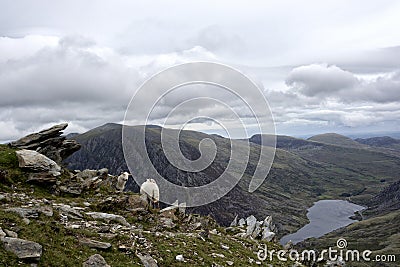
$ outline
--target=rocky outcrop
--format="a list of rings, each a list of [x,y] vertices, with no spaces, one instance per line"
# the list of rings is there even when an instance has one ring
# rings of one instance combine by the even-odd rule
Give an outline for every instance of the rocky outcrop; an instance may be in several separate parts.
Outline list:
[[[56,125],[48,129],[43,130],[39,132],[30,134],[16,141],[9,143],[10,147],[37,151],[46,156],[59,164],[65,159],[72,154],[80,149],[80,144],[73,140],[66,140],[66,137],[62,136],[62,131],[68,126],[67,122],[62,124]]]
[[[263,221],[259,221],[252,215],[251,215],[245,219],[242,218],[238,221],[237,215],[229,226],[228,231],[234,232],[238,232],[236,235],[240,237],[264,240],[269,242],[275,239],[277,227],[272,223],[272,216],[267,216]]]
[[[36,260],[40,259],[40,258],[42,254],[42,246],[38,243],[22,239],[9,237],[4,237],[0,239],[0,240],[3,244],[4,248],[8,251],[13,253],[20,259],[32,259]]]

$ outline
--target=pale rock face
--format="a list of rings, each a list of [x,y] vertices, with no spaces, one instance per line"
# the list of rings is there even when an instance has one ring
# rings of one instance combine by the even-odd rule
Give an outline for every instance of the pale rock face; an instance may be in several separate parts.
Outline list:
[[[51,173],[53,176],[57,176],[61,175],[61,168],[56,162],[41,154],[35,151],[31,150],[22,149],[17,151],[16,152],[18,159],[20,168],[24,168],[29,169],[33,171],[38,171]]]

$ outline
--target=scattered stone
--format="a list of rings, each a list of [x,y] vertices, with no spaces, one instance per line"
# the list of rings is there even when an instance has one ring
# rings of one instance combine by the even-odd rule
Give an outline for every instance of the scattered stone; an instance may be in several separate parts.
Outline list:
[[[112,245],[109,243],[103,242],[87,239],[81,239],[78,241],[82,244],[91,248],[100,249],[105,250],[111,248]]]
[[[74,195],[81,195],[82,193],[82,188],[79,186],[73,187],[67,186],[69,187],[65,186],[61,186],[60,185],[59,190],[63,193]]]
[[[6,234],[2,229],[0,226],[0,238],[2,238],[6,236]]]
[[[83,218],[83,215],[77,210],[73,208],[69,205],[61,204],[57,204],[55,208],[60,212],[63,213],[62,216],[67,216],[67,218],[70,218],[78,220],[79,219]]]
[[[31,183],[46,184],[53,184],[57,182],[57,177],[55,177],[52,173],[46,172],[42,172],[38,173],[30,173],[28,177],[27,182]]]
[[[102,220],[108,222],[113,221],[125,226],[130,226],[130,225],[126,220],[125,218],[119,215],[105,213],[97,212],[88,212],[87,215],[92,217],[94,219]]]
[[[227,265],[229,266],[233,266],[234,262],[232,261],[226,261]]]
[[[43,206],[39,208],[38,211],[39,211],[43,214],[48,217],[52,217],[53,215],[53,210],[51,206]]]
[[[6,229],[4,229],[4,231],[8,237],[17,238],[18,238],[18,234],[16,232]]]
[[[4,211],[11,212],[13,212],[20,216],[22,218],[38,218],[39,214],[39,212],[37,209],[29,208],[21,208],[15,207],[17,208],[9,208]]]
[[[42,172],[47,172],[53,175],[53,176],[57,176],[61,175],[61,167],[54,161],[45,156],[44,155],[32,150],[23,149],[16,151],[16,152],[18,159],[20,168],[28,169],[33,171]]]
[[[160,218],[160,222],[161,222],[163,227],[168,228],[170,229],[175,227],[176,226],[172,219],[171,218],[162,217]]]
[[[185,261],[184,260],[184,259],[183,255],[178,255],[175,257],[176,261],[181,262]]]
[[[95,254],[91,256],[83,263],[83,267],[110,267],[102,256],[98,254]]]
[[[37,260],[41,258],[42,252],[42,246],[38,243],[22,239],[9,237],[4,237],[0,239],[3,244],[5,249],[10,252],[14,253],[19,259],[33,259]]]
[[[222,243],[221,247],[222,249],[229,250],[229,246],[223,245]]]
[[[218,231],[215,229],[213,229],[209,231],[209,233],[214,235],[218,235]]]
[[[221,258],[225,258],[225,255],[216,253],[212,253],[211,256],[215,258],[217,257]]]
[[[158,267],[156,260],[151,257],[150,255],[146,255],[136,254],[137,256],[141,261],[144,266],[145,267]]]

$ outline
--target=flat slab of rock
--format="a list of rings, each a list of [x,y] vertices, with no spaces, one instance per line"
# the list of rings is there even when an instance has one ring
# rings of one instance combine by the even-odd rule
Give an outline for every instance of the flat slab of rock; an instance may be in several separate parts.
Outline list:
[[[54,161],[45,156],[44,155],[32,150],[31,150],[24,149],[16,151],[19,163],[19,167],[22,168],[28,169],[34,171],[43,172],[47,172],[53,175],[53,176],[57,176],[61,175],[61,167]]]
[[[157,262],[149,255],[145,255],[137,254],[137,256],[141,261],[144,266],[145,267],[158,267]]]
[[[17,207],[13,208],[9,208],[4,211],[11,212],[13,212],[20,216],[22,218],[38,218],[39,214],[38,210],[34,208],[22,208]]]
[[[41,142],[47,139],[59,136],[61,133],[68,125],[67,123],[63,123],[63,124],[56,125],[48,129],[43,130],[37,133],[33,133],[26,136],[16,141],[10,143],[11,146],[16,147],[26,147],[35,143]]]
[[[95,254],[91,256],[83,263],[83,267],[110,267],[102,256],[98,254]]]
[[[112,221],[120,224],[126,226],[130,226],[130,225],[123,216],[112,214],[97,212],[88,212],[87,215],[92,217],[93,219],[102,220],[107,221],[105,222],[110,222]]]
[[[6,250],[13,253],[20,259],[33,259],[37,260],[41,258],[42,252],[42,246],[38,243],[22,239],[17,238],[5,237],[4,237],[0,239],[1,243],[2,242],[5,249]]]
[[[87,246],[91,248],[100,249],[105,250],[111,248],[112,245],[109,243],[103,242],[87,239],[80,239],[79,242],[83,245]]]

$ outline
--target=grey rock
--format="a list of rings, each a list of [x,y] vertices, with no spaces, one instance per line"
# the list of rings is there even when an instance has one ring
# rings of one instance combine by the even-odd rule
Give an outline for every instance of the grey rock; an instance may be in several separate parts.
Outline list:
[[[176,226],[175,224],[171,218],[161,217],[160,220],[161,224],[162,222],[163,227],[167,228],[171,228],[170,229]]]
[[[2,229],[0,226],[0,238],[2,238],[6,236],[6,234]]]
[[[33,208],[21,208],[15,207],[17,208],[9,208],[4,211],[11,212],[13,212],[17,214],[22,218],[36,218],[39,216],[39,212],[37,209]]]
[[[58,211],[62,213],[69,218],[75,219],[79,219],[83,218],[83,215],[77,210],[68,205],[62,204],[60,205],[55,207]]]
[[[262,230],[261,226],[263,223],[262,221],[260,222],[257,221],[255,225],[255,227],[252,234],[251,235],[252,238],[255,239],[258,237]]]
[[[82,191],[82,190],[80,186],[74,187],[70,186],[72,187],[66,186],[61,186],[60,185],[59,190],[63,193],[74,195],[81,195]]]
[[[181,262],[185,261],[184,260],[184,259],[183,255],[178,255],[175,257],[176,261]]]
[[[265,240],[269,242],[270,241],[272,241],[275,236],[275,233],[270,231],[269,228],[265,227],[263,230],[262,235],[262,240]]]
[[[251,216],[249,216],[246,220],[247,227],[246,232],[246,236],[251,236],[256,226],[257,220],[252,214]]]
[[[48,172],[41,172],[39,173],[30,173],[28,177],[27,182],[33,183],[46,184],[52,184],[56,183],[58,179],[52,174]]]
[[[91,256],[83,263],[83,267],[110,267],[102,256],[98,254],[95,254]]]
[[[19,259],[40,259],[40,258],[42,254],[42,246],[38,243],[22,239],[9,237],[4,237],[0,239],[4,246],[4,249],[15,254]]]
[[[238,222],[238,216],[237,214],[232,222],[231,222],[230,226],[233,227],[237,226]]]
[[[83,245],[87,246],[91,248],[100,249],[105,250],[111,248],[112,245],[110,243],[97,241],[88,239],[80,239],[79,242]]]
[[[41,154],[35,151],[24,149],[16,151],[19,163],[19,167],[22,168],[28,169],[33,171],[46,172],[47,172],[53,175],[53,176],[57,176],[61,175],[61,168],[56,162]]]
[[[67,123],[63,123],[63,124],[56,125],[48,129],[43,130],[37,133],[33,133],[26,136],[16,141],[10,143],[10,146],[15,147],[25,148],[34,146],[34,145],[51,138],[61,135],[61,131],[65,129],[68,125]]]
[[[6,229],[4,229],[4,231],[8,237],[17,238],[18,238],[18,234],[16,232]]]
[[[247,223],[246,222],[243,218],[241,218],[238,223],[238,226],[242,227],[243,226]]]
[[[158,267],[157,263],[150,255],[146,255],[136,254],[137,256],[141,261],[144,266],[145,267]]]
[[[125,226],[130,226],[130,225],[126,220],[125,218],[119,215],[105,213],[97,212],[88,212],[87,215],[92,217],[94,219],[102,220],[108,222],[113,221]]]

